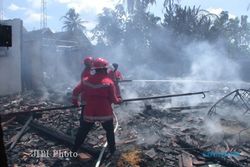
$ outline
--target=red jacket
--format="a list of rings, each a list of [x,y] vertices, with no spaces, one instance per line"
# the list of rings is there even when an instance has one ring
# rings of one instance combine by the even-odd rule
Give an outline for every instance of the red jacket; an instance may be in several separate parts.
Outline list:
[[[83,79],[88,77],[91,76],[90,71],[91,69],[86,67],[82,72],[81,75],[81,80],[83,80]],[[84,101],[84,95],[82,92],[81,97],[81,99],[82,103],[86,103]]]
[[[111,79],[115,82],[119,81],[117,80],[122,80],[123,78],[123,77],[120,71],[116,70],[114,73],[114,71],[110,71],[108,74]]]
[[[84,77],[89,77],[91,75],[90,72],[90,68],[86,68],[82,71],[81,75],[81,79],[86,78]]]
[[[117,104],[121,102],[121,99],[117,98],[116,93],[115,87],[113,81],[105,74],[96,74],[88,77],[83,80],[74,88],[73,93],[73,98],[72,100],[76,99],[79,95],[79,94],[83,94],[86,105],[84,109],[84,120],[92,122],[97,121],[101,121],[112,120],[113,118],[113,112],[111,104],[113,103]]]
[[[108,75],[115,84],[116,92],[117,97],[121,97],[120,89],[118,83],[118,81],[123,79],[122,75],[120,71],[116,70],[114,73],[114,71],[110,71],[108,74]]]

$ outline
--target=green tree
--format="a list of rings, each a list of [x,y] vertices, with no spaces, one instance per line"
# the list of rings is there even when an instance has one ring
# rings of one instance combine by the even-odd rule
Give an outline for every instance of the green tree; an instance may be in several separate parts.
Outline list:
[[[202,40],[213,39],[210,37],[214,36],[213,23],[211,17],[215,16],[206,11],[202,10],[198,7],[195,6],[191,7],[186,7],[188,6],[183,7],[179,4],[175,4],[171,2],[166,5],[165,6],[165,10],[164,17],[163,26],[168,29],[171,29],[176,37],[180,39],[184,36],[188,36],[192,39],[197,40]]]
[[[234,18],[229,18],[229,15],[227,11],[222,11],[215,21],[214,20],[214,25],[213,27],[216,32],[217,36],[222,39],[223,39],[227,47],[229,55],[233,56],[244,55],[250,54],[250,25],[247,20],[247,16],[241,16],[240,20],[238,17]]]
[[[122,41],[125,27],[125,13],[124,9],[122,5],[117,5],[114,10],[113,10],[106,8],[103,9],[103,13],[99,14],[98,19],[98,23],[96,27],[92,30],[93,34],[93,39],[95,40],[100,44],[108,46],[112,46],[118,44]]]
[[[152,6],[155,2],[156,4],[156,0],[125,0],[123,1],[124,5],[128,8],[127,9],[128,14],[134,14],[136,11],[141,10],[145,11],[151,3]]]
[[[76,13],[75,9],[71,8],[66,14],[66,15],[62,17],[64,26],[62,28],[67,31],[72,32],[82,32],[86,30],[86,28],[83,24],[87,22],[81,19],[79,14],[77,13]]]

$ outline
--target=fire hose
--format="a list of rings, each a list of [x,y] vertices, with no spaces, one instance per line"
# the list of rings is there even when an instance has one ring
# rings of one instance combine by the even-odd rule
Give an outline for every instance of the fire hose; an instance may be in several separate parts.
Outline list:
[[[162,98],[166,98],[170,96],[173,97],[182,96],[186,96],[191,93],[187,93],[185,94],[180,94],[172,95],[156,96],[141,98],[135,98],[127,99],[123,100],[123,102],[134,101],[144,100],[148,100],[149,98],[152,99]],[[106,142],[103,146],[103,147],[100,153],[97,161],[95,167],[99,167],[101,163],[102,158],[105,150],[107,147],[108,143]],[[119,125],[117,117],[115,113],[114,114],[114,115],[116,123],[114,131],[114,134],[117,130]],[[203,98],[205,98],[205,93],[208,92],[208,91],[204,92],[198,92],[192,93],[192,95],[199,94],[203,94]]]
[[[106,141],[105,144],[104,144],[102,149],[100,153],[97,161],[95,167],[99,167],[103,156],[105,150],[108,144]],[[117,130],[119,125],[117,117],[115,113],[114,114],[114,115],[116,123],[114,130],[114,134]]]

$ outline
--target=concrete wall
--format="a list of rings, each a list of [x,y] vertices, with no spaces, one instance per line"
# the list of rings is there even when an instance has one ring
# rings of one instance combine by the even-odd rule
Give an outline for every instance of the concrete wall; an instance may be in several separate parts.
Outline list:
[[[7,48],[5,47],[0,47],[0,96],[5,95],[7,95],[21,92],[22,87],[21,80],[21,61],[22,31],[22,21],[18,19],[13,19],[15,20],[4,20],[0,22],[1,24],[6,25],[11,25],[12,27],[12,47]]]

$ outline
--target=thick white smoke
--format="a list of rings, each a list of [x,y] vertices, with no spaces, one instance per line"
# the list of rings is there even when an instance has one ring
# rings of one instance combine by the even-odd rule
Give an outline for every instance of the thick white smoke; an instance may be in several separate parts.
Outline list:
[[[190,75],[186,77],[194,80],[223,81],[238,81],[240,80],[239,71],[239,65],[231,60],[224,50],[223,45],[218,42],[219,43],[213,44],[213,45],[206,42],[202,42],[198,43],[195,42],[186,47],[185,50],[192,63],[191,68]]]

